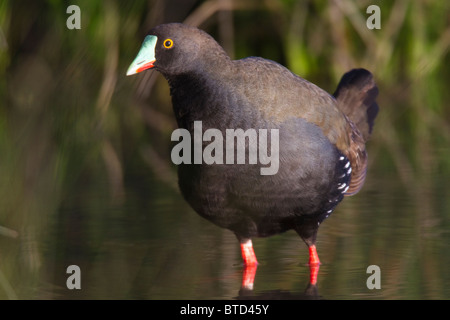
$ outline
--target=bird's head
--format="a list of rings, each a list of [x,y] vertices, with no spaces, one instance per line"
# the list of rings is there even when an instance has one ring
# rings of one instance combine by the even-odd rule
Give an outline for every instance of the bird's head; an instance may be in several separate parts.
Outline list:
[[[174,76],[191,72],[201,72],[208,69],[218,61],[222,59],[229,59],[220,45],[209,35],[203,31],[197,28],[178,23],[162,24],[152,29],[151,29],[144,39],[142,46],[135,59],[128,69],[127,75],[132,75],[143,71],[147,69],[155,68],[166,76]]]

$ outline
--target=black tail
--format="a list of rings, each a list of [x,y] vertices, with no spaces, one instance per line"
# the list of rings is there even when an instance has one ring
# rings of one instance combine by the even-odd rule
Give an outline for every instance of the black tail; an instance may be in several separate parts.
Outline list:
[[[365,141],[369,139],[379,108],[375,100],[378,94],[378,88],[371,73],[364,69],[354,69],[344,74],[333,96],[337,99],[339,109],[355,124]]]

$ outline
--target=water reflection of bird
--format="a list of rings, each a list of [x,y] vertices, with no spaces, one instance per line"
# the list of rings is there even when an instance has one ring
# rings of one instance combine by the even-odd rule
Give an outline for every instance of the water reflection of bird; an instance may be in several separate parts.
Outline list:
[[[279,139],[278,152],[278,171],[271,175],[262,175],[260,171],[261,165],[215,163],[179,164],[179,186],[186,200],[200,215],[218,225],[234,232],[240,242],[244,262],[247,267],[243,282],[245,286],[252,287],[257,262],[251,241],[252,237],[266,237],[292,229],[296,231],[309,247],[312,285],[316,282],[319,260],[315,245],[319,225],[329,216],[343,197],[357,193],[363,185],[366,176],[367,158],[365,143],[369,138],[378,109],[375,100],[378,90],[370,72],[363,69],[355,69],[345,74],[333,96],[274,62],[269,60],[253,57],[232,61],[219,44],[208,34],[198,29],[180,24],[165,24],[153,28],[146,37],[138,55],[128,70],[128,75],[155,67],[169,82],[174,112],[179,126],[193,134],[195,121],[202,121],[203,130],[216,129],[225,135],[227,129],[277,129]],[[253,141],[245,143],[248,152]]]
[[[241,300],[321,300],[323,299],[319,294],[317,286],[314,284],[309,283],[306,288],[304,292],[294,292],[286,290],[275,290],[265,291],[259,292],[255,294],[252,290],[249,290],[245,288],[241,288],[238,296],[234,299]]]

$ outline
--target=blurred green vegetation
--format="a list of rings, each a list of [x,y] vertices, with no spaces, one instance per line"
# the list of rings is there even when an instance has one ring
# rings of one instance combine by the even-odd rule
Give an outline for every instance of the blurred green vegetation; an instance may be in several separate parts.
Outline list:
[[[24,289],[42,276],[42,239],[48,237],[47,230],[56,227],[77,229],[54,246],[62,256],[67,243],[81,235],[94,243],[102,241],[102,230],[83,230],[77,219],[105,221],[108,215],[114,215],[114,208],[127,202],[130,196],[145,198],[150,203],[157,203],[162,194],[177,192],[174,166],[169,162],[170,134],[175,127],[167,84],[157,72],[147,72],[135,77],[125,77],[126,69],[135,56],[145,33],[156,24],[177,21],[199,26],[214,36],[234,58],[260,56],[280,62],[296,73],[332,93],[343,73],[354,67],[365,67],[373,72],[380,88],[380,112],[369,147],[371,171],[382,177],[396,176],[411,199],[418,233],[425,234],[423,228],[437,221],[450,219],[449,202],[436,205],[434,201],[444,201],[450,173],[450,70],[449,56],[450,40],[450,2],[421,0],[361,1],[229,0],[174,0],[126,1],[1,0],[0,5],[0,235],[0,297],[14,298],[35,297]],[[369,30],[366,26],[366,7],[376,3],[381,9],[381,30]],[[68,30],[66,7],[76,3],[81,9],[81,30]],[[66,208],[91,207],[79,217],[65,214]],[[163,188],[151,193],[145,191],[158,180]],[[99,200],[90,198],[94,190]],[[447,210],[434,211],[433,205]],[[150,232],[159,232],[156,224]],[[432,172],[440,172],[437,180]],[[152,172],[150,177],[141,172]]]

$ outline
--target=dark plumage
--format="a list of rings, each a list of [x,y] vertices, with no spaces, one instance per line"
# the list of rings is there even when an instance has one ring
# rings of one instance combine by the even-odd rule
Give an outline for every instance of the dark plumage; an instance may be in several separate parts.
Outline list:
[[[218,225],[234,232],[241,243],[244,259],[247,264],[257,263],[249,239],[256,237],[263,237],[294,229],[310,248],[310,264],[319,264],[315,248],[316,235],[320,223],[328,217],[344,196],[356,193],[363,186],[367,164],[365,144],[370,135],[378,109],[376,102],[377,88],[370,72],[363,69],[355,69],[344,75],[333,97],[315,85],[301,78],[279,64],[269,60],[253,57],[232,61],[217,42],[210,36],[199,29],[179,24],[167,24],[155,27],[148,34],[156,37],[153,56],[141,54],[130,67],[128,75],[153,67],[164,75],[169,82],[174,111],[179,127],[193,132],[193,121],[202,121],[203,129],[216,128],[225,133],[225,129],[279,129],[279,171],[274,175],[260,175],[260,165],[248,164],[231,165],[227,164],[180,164],[179,169],[179,183],[181,191],[188,202],[200,215]]]

